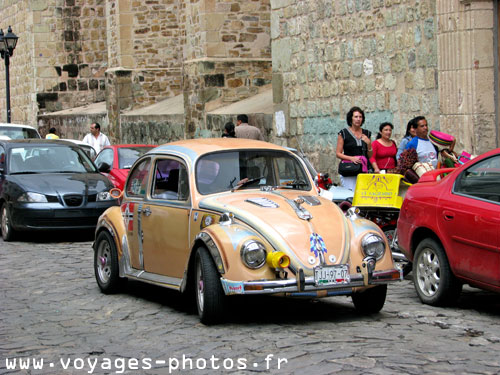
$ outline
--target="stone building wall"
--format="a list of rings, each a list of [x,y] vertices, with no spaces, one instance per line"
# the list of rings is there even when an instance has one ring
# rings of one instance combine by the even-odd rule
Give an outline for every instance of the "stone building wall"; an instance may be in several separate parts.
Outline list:
[[[1,18],[0,28],[6,33],[10,24],[14,33],[19,37],[17,46],[12,57],[10,57],[10,91],[11,121],[14,123],[28,123],[32,124],[36,123],[34,111],[35,107],[31,104],[34,98],[31,89],[33,82],[32,49],[34,41],[29,32],[33,23],[28,10],[28,5],[26,1],[20,0],[0,0]],[[6,79],[5,62],[2,58],[0,61],[0,122],[6,122],[7,117],[6,106]]]
[[[28,1],[19,0],[0,3],[2,11],[2,24],[12,25],[14,33],[19,37],[18,45],[11,60],[10,80],[11,86],[11,107],[13,108],[12,121],[35,124],[39,114],[65,109],[105,100],[104,72],[106,68],[106,45],[104,9],[102,0]],[[0,107],[4,112],[6,103],[0,103]],[[0,90],[5,94],[5,86],[0,86]]]
[[[270,0],[265,0],[193,0],[185,5],[185,18],[186,42],[184,51],[183,82],[186,130],[186,137],[200,136],[211,132],[207,128],[206,113],[210,110],[257,94],[262,87],[270,83],[272,78],[271,68],[270,37]]]
[[[105,100],[105,88],[104,73],[107,67],[105,6],[102,0],[72,0],[58,1],[51,0],[30,2],[30,11],[34,21],[33,32],[34,39],[33,54],[36,103],[40,114],[81,106],[91,103]]]
[[[464,148],[475,155],[500,146],[500,131],[498,123],[498,26],[494,26],[498,7],[494,1],[463,0],[459,1],[437,0],[438,26],[438,54],[440,105],[440,121],[442,130],[456,135],[459,142],[459,150]]]
[[[111,137],[115,140],[121,139],[120,126],[120,115],[123,110],[129,110],[146,106],[179,94],[182,89],[182,57],[184,34],[184,29],[181,24],[183,1],[165,0],[149,2],[126,0],[115,1],[108,0],[106,8],[108,23],[108,56],[109,66],[106,74],[107,94],[106,98]]]
[[[298,141],[320,170],[335,172],[336,166],[335,150],[338,131],[346,126],[345,115],[352,106],[356,105],[364,109],[366,116],[365,127],[376,133],[381,122],[390,121],[395,125],[394,138],[399,141],[403,136],[408,120],[417,115],[425,115],[433,129],[439,129],[439,106],[437,80],[436,1],[430,0],[272,0],[272,43],[273,87],[276,110],[284,113],[287,126],[284,132],[275,135],[287,138],[292,145]]]

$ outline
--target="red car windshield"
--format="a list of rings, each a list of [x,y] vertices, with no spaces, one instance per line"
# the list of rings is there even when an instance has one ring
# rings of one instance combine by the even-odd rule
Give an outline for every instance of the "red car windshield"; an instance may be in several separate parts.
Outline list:
[[[154,147],[132,147],[128,148],[118,148],[119,169],[130,169],[133,164],[139,157],[147,152]]]

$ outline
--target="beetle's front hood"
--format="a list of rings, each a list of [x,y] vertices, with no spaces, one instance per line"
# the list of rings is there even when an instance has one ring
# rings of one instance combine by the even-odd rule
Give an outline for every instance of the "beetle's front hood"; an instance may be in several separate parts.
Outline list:
[[[332,202],[307,192],[274,191],[272,192],[237,192],[209,197],[200,201],[200,207],[221,212],[232,212],[236,218],[247,224],[271,243],[275,250],[283,251],[302,267],[309,268],[321,264],[330,264],[345,263],[349,255],[347,249],[350,242],[350,234],[348,222],[342,212]],[[293,199],[303,197],[305,202],[297,206]]]

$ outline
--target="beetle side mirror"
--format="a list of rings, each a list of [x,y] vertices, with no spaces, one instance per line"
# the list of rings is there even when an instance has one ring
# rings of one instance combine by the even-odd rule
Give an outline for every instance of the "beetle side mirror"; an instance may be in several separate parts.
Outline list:
[[[109,173],[111,169],[110,165],[104,162],[101,164],[100,164],[98,168],[99,172],[104,173]]]

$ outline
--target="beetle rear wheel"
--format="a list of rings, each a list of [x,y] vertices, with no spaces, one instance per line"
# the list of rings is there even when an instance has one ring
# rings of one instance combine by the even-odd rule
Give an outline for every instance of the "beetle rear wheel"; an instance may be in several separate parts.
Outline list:
[[[364,291],[352,294],[352,300],[357,311],[363,314],[369,314],[378,313],[383,307],[385,303],[387,291],[387,285],[380,285],[367,289]]]
[[[103,230],[97,237],[94,255],[94,268],[96,281],[101,291],[106,294],[110,294],[118,292],[123,285],[126,279],[120,278],[119,273],[118,256],[116,247],[112,236],[107,232]]]
[[[206,248],[202,247],[197,249],[195,260],[195,291],[197,307],[200,320],[203,324],[213,324],[221,321],[223,316],[225,301],[225,295],[221,284],[220,277],[217,271],[213,260]]]

